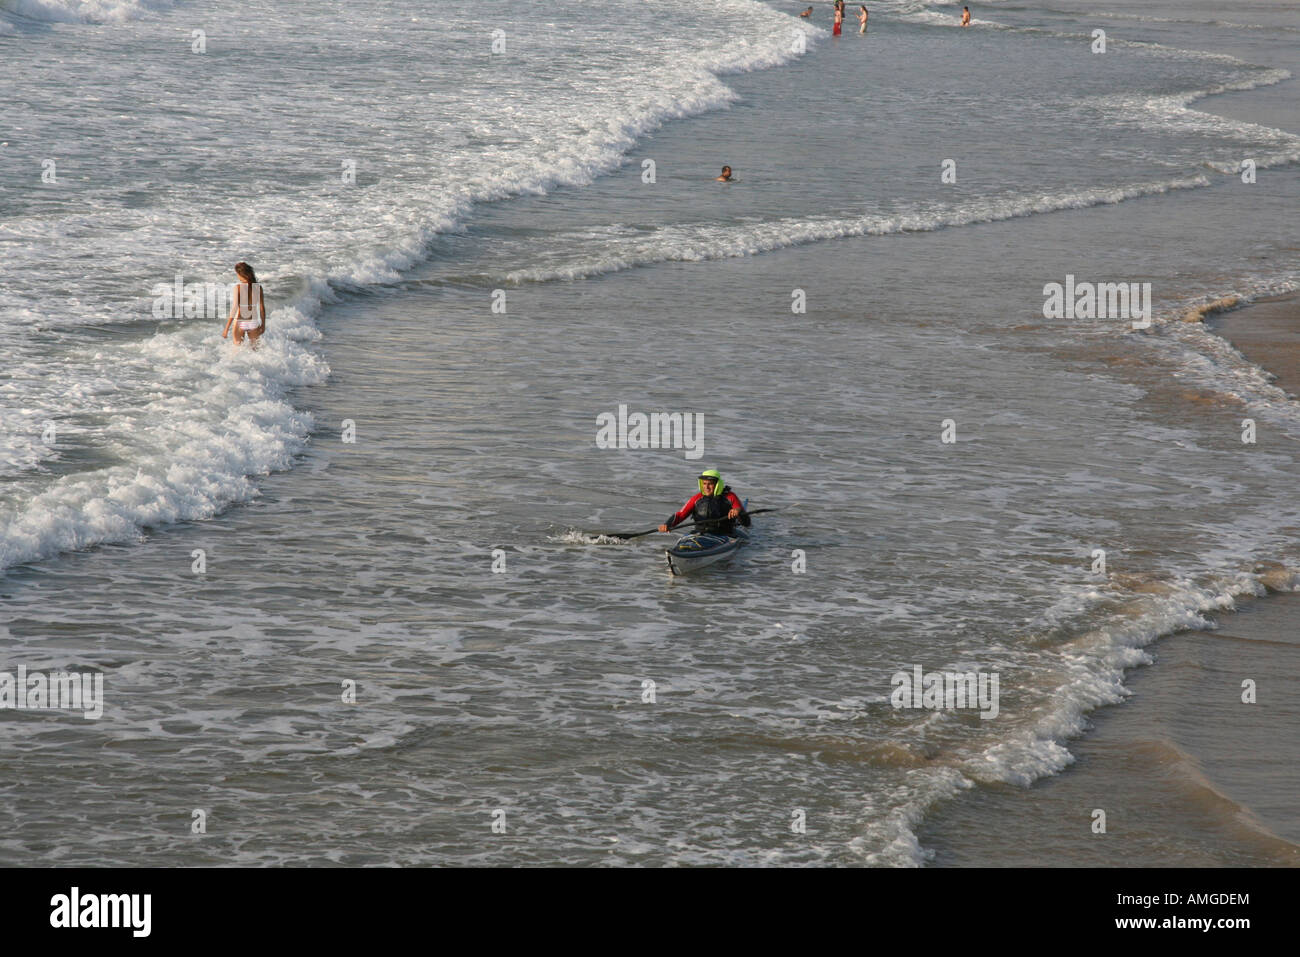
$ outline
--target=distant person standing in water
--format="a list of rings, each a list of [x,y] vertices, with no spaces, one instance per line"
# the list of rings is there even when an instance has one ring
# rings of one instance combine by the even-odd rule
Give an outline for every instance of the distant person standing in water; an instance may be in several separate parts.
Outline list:
[[[251,266],[245,262],[238,262],[235,267],[235,271],[240,280],[232,289],[232,307],[222,337],[227,337],[232,323],[236,323],[233,343],[238,347],[246,337],[254,348],[266,328],[266,312],[261,287]],[[260,318],[255,318],[260,312]]]
[[[841,36],[843,16],[842,6],[837,2],[834,13],[833,36]]]
[[[860,12],[859,16],[860,28],[860,34],[864,34],[867,32],[868,16],[868,11],[865,5],[860,5]]]
[[[811,17],[814,8],[811,6],[804,11],[799,15],[802,18],[807,18]]]
[[[962,27],[969,27],[971,20],[971,15],[968,7],[964,6],[963,9],[961,24]]]
[[[715,181],[722,182],[733,182],[732,173],[732,167],[725,165],[722,168],[721,175],[715,178]]]

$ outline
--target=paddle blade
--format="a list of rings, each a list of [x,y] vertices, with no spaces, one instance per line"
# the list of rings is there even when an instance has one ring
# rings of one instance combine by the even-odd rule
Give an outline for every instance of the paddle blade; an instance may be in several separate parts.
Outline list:
[[[632,532],[604,531],[592,531],[584,533],[593,536],[601,536],[609,538],[628,539],[639,537],[657,532],[658,528],[656,527],[652,529]]]

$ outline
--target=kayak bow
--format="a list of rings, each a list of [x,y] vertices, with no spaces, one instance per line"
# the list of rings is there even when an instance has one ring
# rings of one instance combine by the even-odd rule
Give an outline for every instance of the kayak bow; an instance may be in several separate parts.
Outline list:
[[[684,535],[671,547],[665,550],[668,566],[672,575],[681,576],[730,558],[740,547],[748,542],[749,536],[744,527],[736,527],[735,533],[730,535],[705,532],[696,532]]]

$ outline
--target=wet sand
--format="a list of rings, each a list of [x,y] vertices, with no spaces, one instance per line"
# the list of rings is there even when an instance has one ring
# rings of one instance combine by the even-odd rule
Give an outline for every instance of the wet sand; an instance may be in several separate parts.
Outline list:
[[[1173,634],[1148,647],[1156,664],[1130,671],[1126,684],[1133,694],[1123,705],[1099,709],[1091,715],[1092,730],[1069,745],[1076,762],[1060,774],[1041,779],[1026,789],[1006,785],[975,789],[931,814],[918,835],[923,845],[934,850],[933,866],[1241,867],[1300,866],[1300,823],[1293,808],[1300,784],[1300,704],[1293,690],[1300,679],[1300,593],[1280,593],[1241,604],[1239,611],[1218,616],[1218,630]],[[990,832],[996,833],[1001,847],[996,860],[985,859]],[[1243,702],[1243,681],[1254,681],[1256,702]],[[1093,832],[1097,810],[1105,811],[1105,833]]]
[[[1125,683],[1133,695],[1123,704],[1092,712],[1089,732],[1068,745],[1077,761],[1062,773],[1039,780],[1026,789],[1005,785],[975,789],[931,813],[918,835],[923,846],[933,849],[936,866],[1189,866],[1300,866],[1300,817],[1295,812],[1295,795],[1300,792],[1300,702],[1293,690],[1300,682],[1300,592],[1281,591],[1240,603],[1237,611],[1214,616],[1217,629],[1173,634],[1147,647],[1155,665],[1131,670]],[[1207,327],[1233,344],[1246,358],[1275,375],[1278,387],[1300,397],[1300,297],[1285,297],[1210,316]],[[996,861],[985,860],[989,830],[1002,846]],[[1242,701],[1246,681],[1254,682],[1255,703]],[[1105,811],[1105,833],[1094,831],[1097,810]]]
[[[1293,296],[1254,303],[1244,308],[1213,316],[1206,320],[1209,329],[1227,340],[1250,361],[1276,376],[1276,384],[1294,397],[1300,397],[1300,297]]]

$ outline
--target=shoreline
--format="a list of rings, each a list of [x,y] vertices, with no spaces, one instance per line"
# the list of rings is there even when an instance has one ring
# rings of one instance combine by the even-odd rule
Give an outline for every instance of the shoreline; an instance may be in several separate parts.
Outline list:
[[[1300,774],[1293,749],[1300,736],[1300,714],[1288,703],[1286,690],[1300,675],[1300,642],[1293,625],[1300,612],[1300,592],[1274,592],[1241,602],[1237,610],[1212,615],[1216,629],[1176,632],[1147,647],[1155,663],[1130,670],[1124,680],[1132,695],[1119,705],[1106,706],[1089,713],[1087,731],[1067,743],[1075,762],[1023,789],[1009,785],[984,786],[963,794],[932,811],[917,831],[921,844],[935,853],[928,866],[947,867],[1136,866],[1213,867],[1300,867],[1300,829],[1292,809]],[[965,835],[997,830],[1001,853],[995,863],[982,858],[983,841]],[[1243,703],[1242,680],[1255,680],[1257,702]],[[1105,811],[1106,833],[1093,832],[1096,810]]]
[[[1214,867],[1300,867],[1300,834],[1291,797],[1300,786],[1296,755],[1287,752],[1300,738],[1300,717],[1276,695],[1270,704],[1262,692],[1254,706],[1242,702],[1241,682],[1251,677],[1259,688],[1285,689],[1300,679],[1300,592],[1270,591],[1266,595],[1240,600],[1236,609],[1209,615],[1215,628],[1175,632],[1146,647],[1154,664],[1129,670],[1123,681],[1132,694],[1125,702],[1090,712],[1086,731],[1066,744],[1076,761],[1060,772],[1038,779],[1025,789],[1006,785],[976,788],[934,809],[916,831],[921,844],[934,852],[929,867],[989,866],[978,841],[969,843],[963,834],[996,827],[1004,853],[993,866],[1032,867],[1069,861],[1073,866],[1130,867],[1135,857],[1167,866]],[[1297,292],[1204,314],[1204,326],[1270,375],[1293,400],[1300,399],[1300,296]],[[1107,833],[1093,833],[1091,812],[1099,808],[1107,812]]]
[[[828,44],[784,67],[727,77],[744,107],[678,118],[635,140],[618,169],[581,188],[487,202],[463,235],[401,271],[400,282],[345,290],[312,314],[327,381],[290,384],[289,403],[313,428],[286,472],[248,477],[256,492],[209,518],[142,529],[143,547],[99,546],[20,568],[9,647],[33,660],[104,662],[121,686],[108,739],[65,735],[22,755],[25,787],[61,796],[46,812],[12,801],[13,848],[76,863],[377,866],[857,865],[860,847],[916,855],[875,822],[905,821],[935,866],[1298,866],[1296,716],[1287,692],[1300,678],[1300,591],[1242,599],[1210,629],[1169,633],[1146,648],[1161,667],[1128,669],[1126,707],[1095,707],[1067,746],[1077,761],[1027,786],[981,785],[906,817],[930,792],[920,771],[943,768],[950,742],[984,725],[878,717],[860,679],[880,660],[1007,660],[1033,692],[1043,646],[1021,654],[1021,608],[1060,610],[1052,583],[1078,581],[1064,548],[1111,542],[1133,557],[1131,590],[1144,591],[1152,570],[1219,549],[1233,526],[1271,537],[1291,504],[1281,460],[1253,460],[1238,482],[1226,455],[1201,464],[1200,451],[1223,445],[1187,383],[1134,388],[1153,367],[1127,337],[1095,338],[1037,323],[1035,277],[1082,269],[1122,276],[1140,249],[1153,276],[1242,275],[1252,227],[1267,192],[1187,191],[1072,210],[894,236],[816,236],[822,210],[846,192],[784,164],[857,154],[863,133],[848,107],[820,115],[826,72],[861,71],[867,106],[898,127],[863,153],[863,180],[883,193],[930,132],[909,90],[890,88],[887,65],[929,50],[906,42],[857,61]],[[785,515],[743,574],[670,583],[651,540],[596,552],[553,537],[558,523],[604,528],[677,493],[709,460],[592,451],[592,414],[622,408],[706,409],[717,463],[748,490],[858,513],[856,530]],[[635,167],[647,151],[681,171],[704,169],[723,148],[753,162],[737,190],[701,182],[654,193]],[[205,846],[166,839],[170,808],[187,808],[195,792],[230,816]],[[1195,318],[1227,341],[1220,319],[1258,335],[1257,306],[1226,299]],[[756,231],[778,216],[809,224],[782,246]],[[812,839],[793,843],[786,816],[793,804],[810,813]],[[933,427],[952,414],[972,444],[935,443]],[[115,791],[65,776],[75,762],[96,765]],[[1054,124],[1023,123],[1024,142],[1055,148]],[[508,843],[484,825],[493,807],[521,827]],[[1272,344],[1246,352],[1284,387]],[[811,546],[812,575],[785,563],[791,545]],[[780,127],[794,130],[781,161],[762,165]],[[348,676],[364,697],[341,701],[331,676]],[[1110,840],[1090,832],[1094,808],[1107,810]],[[1259,704],[1239,701],[1244,677],[1258,681]],[[1005,328],[1026,301],[1035,324]],[[811,312],[795,312],[790,296],[811,291]],[[802,110],[808,130],[779,121]],[[141,821],[139,802],[165,809]],[[711,385],[730,370],[739,388]],[[1283,367],[1300,371],[1300,343]],[[509,291],[510,312],[487,304]]]
[[[1300,293],[1254,301],[1242,307],[1207,316],[1204,320],[1207,330],[1226,340],[1251,362],[1275,377],[1275,384],[1295,399],[1300,398]]]

